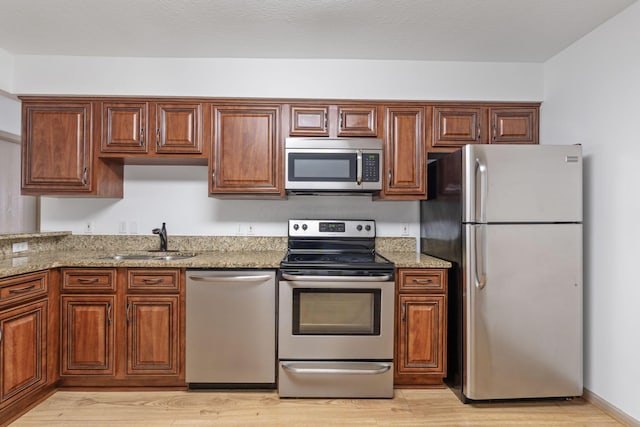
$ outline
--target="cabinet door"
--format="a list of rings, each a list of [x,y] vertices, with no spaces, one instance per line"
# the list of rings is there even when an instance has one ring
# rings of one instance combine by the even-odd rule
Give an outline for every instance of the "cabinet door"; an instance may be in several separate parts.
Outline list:
[[[440,380],[444,375],[446,366],[444,358],[446,342],[445,337],[446,325],[445,308],[446,296],[418,296],[401,294],[398,299],[399,303],[399,338],[397,352],[397,377],[406,374],[438,374]]]
[[[283,185],[282,151],[278,127],[280,110],[280,106],[226,106],[224,107],[215,107],[213,111],[214,129],[214,147],[210,164],[211,172],[211,181],[210,193],[215,194],[267,194],[284,196]]]
[[[203,152],[202,137],[202,104],[198,103],[158,103],[155,110],[156,116],[156,137],[156,152],[166,154],[199,154]]]
[[[435,106],[433,110],[433,138],[431,148],[442,148],[449,149],[444,151],[451,151],[466,144],[482,143],[482,108],[460,107],[439,107]],[[444,150],[433,150],[436,151],[442,151]]]
[[[13,309],[0,312],[0,408],[1,408],[42,386],[47,383],[47,357],[46,350],[47,328],[47,300],[44,300]]]
[[[128,296],[126,309],[127,315],[127,375],[177,375],[179,368],[179,350],[180,346],[179,327],[179,296]]]
[[[377,116],[377,107],[359,106],[338,106],[338,136],[372,136],[374,137],[378,135]]]
[[[489,115],[492,131],[491,143],[497,144],[504,143],[538,144],[538,108],[512,108],[506,107],[504,108],[490,108]]]
[[[425,141],[423,128],[425,124],[425,109],[421,107],[387,107],[385,112],[386,118],[385,157],[385,168],[387,177],[385,181],[383,198],[418,198],[426,196],[426,175],[425,171],[426,153]]]
[[[290,125],[289,136],[329,136],[328,118],[329,114],[329,106],[300,106],[292,105],[290,108]]]
[[[91,191],[92,129],[92,102],[42,103],[34,103],[24,102],[23,107],[22,190],[24,194],[59,193],[87,193]]]
[[[71,296],[65,295],[61,297],[62,315],[61,323],[62,329],[62,339],[61,346],[62,352],[61,375],[114,375],[114,310],[115,296],[111,295]]]
[[[150,131],[147,127],[148,107],[146,102],[120,102],[116,103],[108,102],[102,102],[102,120],[101,153],[147,153],[147,145],[148,135],[155,133]]]

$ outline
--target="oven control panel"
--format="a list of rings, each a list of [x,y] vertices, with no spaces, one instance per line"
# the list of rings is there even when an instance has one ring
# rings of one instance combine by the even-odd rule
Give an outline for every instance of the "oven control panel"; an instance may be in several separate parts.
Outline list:
[[[371,238],[375,237],[375,220],[316,220],[302,219],[300,220],[289,220],[289,236],[300,237],[362,237]]]

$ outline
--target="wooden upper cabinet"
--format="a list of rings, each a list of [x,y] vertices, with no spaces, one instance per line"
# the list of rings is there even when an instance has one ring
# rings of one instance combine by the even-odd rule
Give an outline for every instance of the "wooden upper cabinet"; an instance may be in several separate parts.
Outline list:
[[[156,152],[165,154],[186,153],[199,154],[203,152],[202,135],[202,103],[157,103],[155,111],[156,133]]]
[[[212,158],[210,162],[210,194],[215,195],[234,195],[239,197],[246,194],[279,196],[284,197],[282,157],[282,145],[280,140],[279,123],[280,107],[273,105],[234,105],[232,106],[214,106],[212,113],[212,120],[214,124]]]
[[[123,197],[123,169],[122,164],[94,159],[93,145],[100,120],[97,103],[88,101],[63,99],[59,100],[24,98],[22,106],[22,194],[29,195]]]
[[[290,108],[290,125],[289,136],[329,136],[329,125],[328,121],[329,113],[329,106],[302,106],[292,105]]]
[[[101,154],[114,155],[135,158],[139,155],[146,157],[164,157],[174,155],[200,155],[204,154],[203,145],[203,133],[202,124],[203,108],[202,103],[181,102],[177,100],[169,102],[156,102],[141,100],[126,100],[114,102],[102,102],[102,128],[100,150]]]
[[[305,104],[288,106],[289,114],[289,136],[346,137],[378,137],[378,107],[374,105],[317,105]]]
[[[102,102],[102,121],[101,152],[106,153],[146,153],[147,149],[148,133],[154,134],[154,131],[150,132],[147,125],[148,109],[148,104],[145,102]]]
[[[479,107],[445,107],[435,106],[433,109],[433,130],[432,139],[430,147],[431,151],[441,151],[440,148],[446,148],[446,151],[453,147],[457,148],[466,144],[484,143],[483,137],[486,138],[482,131],[484,127],[483,113],[483,109]]]
[[[386,107],[385,112],[386,122],[384,151],[385,161],[383,191],[381,197],[387,199],[412,199],[426,197],[426,151],[424,127],[426,118],[430,110],[423,107],[400,107]]]
[[[22,186],[23,194],[40,194],[43,190],[76,193],[90,193],[92,188],[92,156],[93,106],[91,102],[67,102],[65,103],[23,103],[23,109]]]
[[[507,108],[489,108],[489,118],[492,131],[492,134],[490,143],[496,144],[505,143],[511,143],[535,144],[539,143],[538,130],[538,123],[539,109],[534,107],[526,108],[509,107]]]

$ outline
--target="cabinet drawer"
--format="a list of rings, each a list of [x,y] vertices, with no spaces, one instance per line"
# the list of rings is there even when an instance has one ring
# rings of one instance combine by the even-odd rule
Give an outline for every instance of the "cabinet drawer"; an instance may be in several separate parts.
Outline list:
[[[78,290],[83,292],[98,291],[110,291],[115,292],[116,288],[116,269],[66,269],[62,268],[62,289],[66,291]]]
[[[0,307],[27,299],[46,295],[48,288],[48,272],[37,272],[13,277],[6,279],[0,280]]]
[[[129,269],[128,273],[127,290],[132,291],[146,291],[179,292],[180,288],[180,269]]]
[[[442,269],[419,269],[413,270],[407,269],[399,271],[399,291],[402,292],[412,291],[425,292],[442,293],[446,292],[446,270]]]

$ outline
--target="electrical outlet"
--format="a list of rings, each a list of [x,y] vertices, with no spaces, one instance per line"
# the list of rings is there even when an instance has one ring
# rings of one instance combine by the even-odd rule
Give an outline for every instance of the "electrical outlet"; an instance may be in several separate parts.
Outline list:
[[[138,234],[138,228],[137,221],[129,221],[128,225],[129,233],[130,234]]]
[[[238,223],[236,227],[236,235],[240,236],[244,234],[243,225],[240,223]]]
[[[26,242],[16,242],[18,243],[13,243],[12,247],[13,253],[19,252],[23,252],[28,250],[28,243]]]
[[[403,223],[401,229],[401,235],[404,236],[409,236],[410,232],[409,228],[409,224],[407,223]]]
[[[247,224],[247,235],[254,235],[255,233],[255,229],[253,224],[249,224],[248,226]]]
[[[127,234],[127,222],[123,220],[119,222],[118,231],[119,234]]]
[[[95,225],[93,221],[89,221],[85,223],[85,231],[84,229],[85,234],[92,234],[94,231]]]

